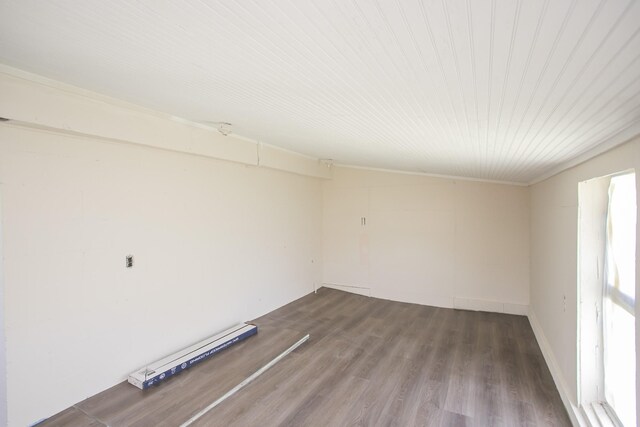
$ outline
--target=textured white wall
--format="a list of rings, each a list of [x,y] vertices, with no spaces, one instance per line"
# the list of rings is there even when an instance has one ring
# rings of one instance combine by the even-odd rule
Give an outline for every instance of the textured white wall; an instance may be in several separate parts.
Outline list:
[[[333,180],[324,182],[323,245],[323,282],[349,290],[348,286],[359,286],[361,292],[388,299],[434,305],[526,314],[529,301],[529,193],[528,187],[449,179],[407,174],[339,167],[334,170]],[[362,215],[368,217],[366,226],[360,225]]]
[[[568,406],[577,404],[577,318],[578,302],[577,298],[578,198],[578,182],[634,168],[640,172],[640,137],[628,143],[535,185],[531,189],[531,318],[557,384]],[[636,333],[640,332],[637,322]],[[562,301],[566,297],[566,306]]]
[[[6,313],[9,425],[28,425],[125,379],[128,373],[144,364],[231,325],[261,315],[312,291],[321,276],[321,185],[319,179],[137,145],[106,142],[90,138],[23,128],[0,124],[0,181],[2,185],[2,208]],[[127,253],[135,255],[135,268],[124,269]]]

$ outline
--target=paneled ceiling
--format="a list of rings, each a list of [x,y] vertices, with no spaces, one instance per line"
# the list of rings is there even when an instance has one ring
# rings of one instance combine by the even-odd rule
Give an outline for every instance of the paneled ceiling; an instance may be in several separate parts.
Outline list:
[[[516,182],[530,182],[600,144],[616,144],[640,132],[640,2],[636,0],[314,0],[162,1],[86,0],[0,0],[0,62],[18,68],[198,122],[231,122],[236,134],[336,163]]]

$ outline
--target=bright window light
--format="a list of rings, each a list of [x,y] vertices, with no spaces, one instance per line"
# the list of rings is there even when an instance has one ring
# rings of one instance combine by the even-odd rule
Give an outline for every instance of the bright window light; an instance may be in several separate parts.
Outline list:
[[[604,398],[619,420],[625,426],[636,426],[636,410],[635,305],[636,194],[635,173],[612,177],[609,189],[609,202],[606,238],[606,281],[604,289],[603,308],[603,351],[604,373]]]

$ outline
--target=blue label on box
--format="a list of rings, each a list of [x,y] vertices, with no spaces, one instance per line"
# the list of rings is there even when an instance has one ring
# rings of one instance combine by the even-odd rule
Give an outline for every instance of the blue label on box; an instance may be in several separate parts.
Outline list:
[[[187,361],[166,371],[158,373],[151,378],[143,382],[143,389],[147,389],[151,386],[196,364],[233,345],[257,333],[258,329],[256,326],[251,329],[234,338],[230,339],[207,351],[195,356]]]

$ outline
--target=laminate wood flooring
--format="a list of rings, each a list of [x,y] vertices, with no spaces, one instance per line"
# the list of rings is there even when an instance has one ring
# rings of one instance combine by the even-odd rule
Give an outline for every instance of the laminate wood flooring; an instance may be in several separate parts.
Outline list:
[[[308,295],[253,321],[260,327],[257,335],[144,392],[124,382],[79,403],[44,422],[41,426],[178,426],[264,365],[307,333],[311,335],[308,341],[250,384],[199,419],[193,426],[553,426],[571,426],[570,422],[526,317],[440,308],[388,301],[322,288],[315,294]]]

